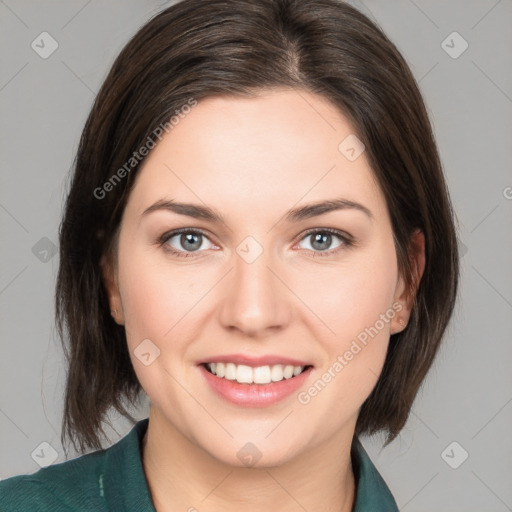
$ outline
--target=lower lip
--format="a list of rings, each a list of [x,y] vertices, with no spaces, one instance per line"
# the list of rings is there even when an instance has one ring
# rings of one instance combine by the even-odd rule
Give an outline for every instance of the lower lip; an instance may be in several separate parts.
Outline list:
[[[265,407],[276,403],[298,390],[311,373],[312,367],[310,367],[297,376],[277,382],[272,382],[268,384],[241,384],[236,381],[218,377],[207,370],[205,366],[201,364],[199,368],[207,382],[216,393],[228,401],[234,404],[247,407]]]

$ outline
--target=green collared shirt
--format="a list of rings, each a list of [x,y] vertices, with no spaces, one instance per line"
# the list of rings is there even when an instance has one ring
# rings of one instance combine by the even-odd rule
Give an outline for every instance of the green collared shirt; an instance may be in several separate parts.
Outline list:
[[[127,435],[109,448],[84,455],[68,461],[43,468],[31,475],[22,475],[9,478],[0,482],[0,512],[7,512],[144,512],[155,512],[141,462],[141,443],[148,426],[148,418],[138,422]],[[358,439],[354,438],[351,450],[351,455],[355,479],[357,484],[356,496],[353,512],[398,512],[398,507],[389,489],[375,467]]]

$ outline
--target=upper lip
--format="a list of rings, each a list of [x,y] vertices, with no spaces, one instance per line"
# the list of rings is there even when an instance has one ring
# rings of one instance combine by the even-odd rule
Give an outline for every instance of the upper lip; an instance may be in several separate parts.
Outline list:
[[[289,357],[277,355],[273,355],[253,356],[241,354],[228,354],[222,355],[212,356],[206,359],[199,361],[198,365],[209,363],[216,363],[221,362],[228,363],[230,362],[239,365],[246,365],[252,367],[280,365],[305,366],[312,366],[311,363]]]

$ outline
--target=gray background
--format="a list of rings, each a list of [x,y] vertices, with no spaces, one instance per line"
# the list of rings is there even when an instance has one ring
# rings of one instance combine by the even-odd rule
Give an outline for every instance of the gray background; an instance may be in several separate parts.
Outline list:
[[[458,220],[463,255],[460,300],[442,349],[414,405],[410,419],[398,439],[384,450],[379,435],[362,441],[393,492],[401,509],[407,512],[439,511],[448,512],[502,512],[512,509],[512,225],[512,1],[366,0],[352,2],[379,24],[400,49],[416,75],[430,112]],[[63,358],[53,323],[53,295],[59,256],[54,253],[68,174],[83,125],[96,93],[116,55],[135,31],[152,15],[168,4],[154,0],[72,1],[0,0],[0,110],[1,114],[0,249],[0,478],[39,470],[36,454],[56,455],[56,462],[65,461],[59,439],[64,378]],[[30,45],[45,30],[59,43],[56,51],[44,60]],[[112,417],[115,428],[110,434],[112,443],[129,431],[130,425],[118,417]],[[139,418],[147,417],[147,404],[134,414]],[[453,59],[464,46],[464,39],[469,45],[465,52]],[[50,49],[50,39],[45,39],[45,50]],[[470,455],[462,464],[464,450]]]

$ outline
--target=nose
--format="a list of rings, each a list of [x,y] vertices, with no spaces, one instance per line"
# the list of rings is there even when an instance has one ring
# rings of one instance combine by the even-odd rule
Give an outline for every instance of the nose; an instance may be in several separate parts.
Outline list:
[[[219,310],[220,322],[226,329],[239,331],[250,337],[264,337],[286,327],[290,320],[291,314],[290,292],[283,283],[287,281],[279,274],[278,265],[273,264],[270,257],[270,251],[264,251],[255,261],[250,262],[237,254],[233,255],[234,267],[227,277],[222,293],[221,305]]]

